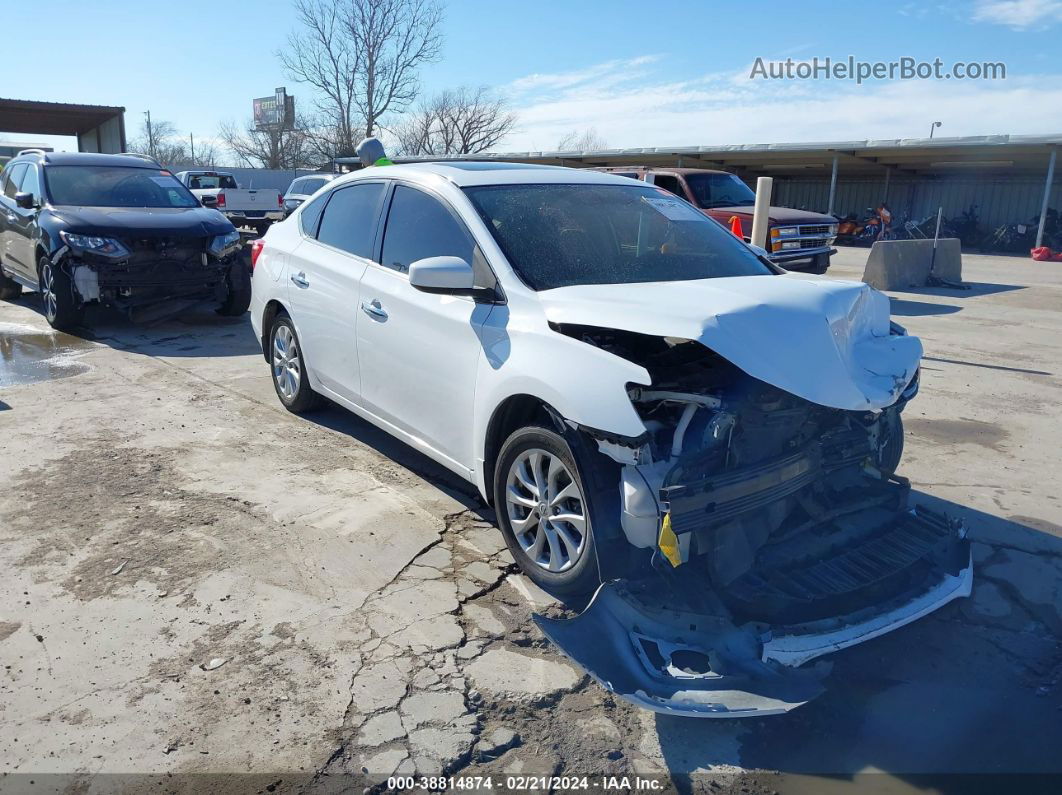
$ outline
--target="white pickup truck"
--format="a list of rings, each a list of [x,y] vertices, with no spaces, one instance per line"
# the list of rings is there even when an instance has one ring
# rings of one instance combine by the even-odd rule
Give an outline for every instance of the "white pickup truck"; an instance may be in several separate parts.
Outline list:
[[[180,171],[174,176],[207,206],[214,207],[225,215],[236,227],[247,226],[253,227],[259,235],[263,234],[272,222],[282,220],[285,215],[282,197],[277,189],[241,189],[232,174],[213,170]]]

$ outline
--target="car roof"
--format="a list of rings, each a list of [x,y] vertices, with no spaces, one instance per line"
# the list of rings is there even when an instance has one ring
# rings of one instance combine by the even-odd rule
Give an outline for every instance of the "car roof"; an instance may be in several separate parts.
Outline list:
[[[43,155],[35,153],[25,155],[15,158],[15,160],[42,163],[47,166],[58,165],[113,166],[146,168],[157,170],[161,167],[143,157],[126,155],[74,152],[48,152]]]
[[[441,178],[459,187],[517,184],[599,184],[630,185],[630,179],[602,172],[567,167],[499,162],[469,161],[440,161],[375,167],[362,169],[346,176],[343,180],[384,177],[423,182]]]

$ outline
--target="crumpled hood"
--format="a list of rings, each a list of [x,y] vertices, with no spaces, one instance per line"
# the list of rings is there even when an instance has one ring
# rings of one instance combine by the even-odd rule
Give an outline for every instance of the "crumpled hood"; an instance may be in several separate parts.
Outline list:
[[[923,350],[917,337],[891,335],[889,298],[864,284],[789,275],[736,277],[641,284],[571,286],[538,293],[549,322],[588,325],[660,336],[676,337],[699,341],[752,376],[812,402],[839,409],[876,410],[891,405],[915,375]]]
[[[52,213],[65,223],[68,232],[117,237],[141,236],[202,237],[226,234],[234,229],[230,221],[217,210],[202,207],[180,208],[133,208],[70,206],[53,207]]]

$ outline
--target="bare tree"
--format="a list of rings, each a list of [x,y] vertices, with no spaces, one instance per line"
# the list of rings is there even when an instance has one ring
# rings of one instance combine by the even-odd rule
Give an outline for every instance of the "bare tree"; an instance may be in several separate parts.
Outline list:
[[[607,141],[597,133],[596,128],[591,127],[581,132],[573,130],[561,138],[557,144],[557,151],[589,151],[602,150],[608,147]]]
[[[320,117],[317,127],[322,130],[322,136],[328,138],[333,151],[353,156],[360,122],[354,99],[357,83],[357,59],[340,0],[295,0],[295,8],[303,32],[288,34],[288,49],[276,52],[283,66],[293,79],[311,85],[318,93],[314,105]]]
[[[417,77],[419,68],[438,59],[442,41],[439,29],[443,10],[437,0],[295,0],[295,6],[303,31],[289,35],[288,50],[276,53],[292,79],[313,86],[319,93],[314,105],[334,138],[338,154],[352,154],[359,137],[373,135],[388,114],[403,112],[415,99],[419,87]]]
[[[238,163],[246,166],[279,169],[292,169],[307,166],[311,160],[308,149],[308,137],[304,127],[296,120],[295,129],[287,130],[257,130],[251,120],[240,126],[226,121],[219,126],[219,137],[234,156]]]
[[[398,141],[399,153],[408,155],[431,154],[470,154],[484,151],[494,146],[511,131],[516,122],[516,115],[508,109],[506,103],[485,87],[475,89],[461,87],[444,91],[421,104],[415,113],[395,128],[394,134]]]
[[[182,162],[188,157],[187,148],[175,125],[171,121],[159,120],[152,121],[147,115],[141,125],[139,133],[128,142],[130,151],[147,154],[164,164],[173,164]]]

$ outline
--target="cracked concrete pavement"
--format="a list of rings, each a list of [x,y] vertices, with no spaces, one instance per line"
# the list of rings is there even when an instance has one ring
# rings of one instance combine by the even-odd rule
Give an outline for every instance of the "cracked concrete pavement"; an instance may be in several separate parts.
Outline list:
[[[997,257],[966,257],[974,291],[925,290],[894,294],[894,314],[926,343],[922,394],[907,411],[907,455],[901,469],[929,505],[966,517],[976,544],[977,580],[973,596],[889,636],[836,655],[826,695],[787,716],[746,721],[689,720],[646,713],[616,701],[545,642],[529,619],[553,601],[518,574],[487,509],[465,485],[420,455],[337,408],[299,419],[280,409],[246,318],[226,321],[207,310],[146,329],[103,315],[91,335],[80,337],[50,333],[31,296],[0,306],[0,721],[0,788],[29,774],[64,773],[82,790],[102,787],[107,773],[268,773],[276,789],[344,790],[366,773],[379,780],[393,773],[656,773],[680,791],[822,791],[875,771],[894,788],[915,787],[926,774],[1062,772],[1062,512],[1055,486],[1062,470],[1058,408],[1062,394],[1062,272],[1056,264]],[[855,278],[866,251],[842,251],[835,275]]]

